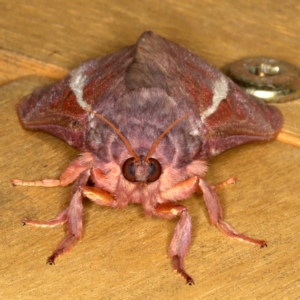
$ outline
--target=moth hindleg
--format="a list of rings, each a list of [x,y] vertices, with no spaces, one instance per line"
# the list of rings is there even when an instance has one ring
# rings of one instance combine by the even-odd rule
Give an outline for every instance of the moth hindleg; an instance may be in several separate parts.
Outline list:
[[[47,187],[66,186],[70,184],[76,180],[80,175],[84,171],[92,167],[95,160],[92,154],[87,152],[81,155],[72,161],[69,165],[63,172],[60,177],[60,179],[47,179],[31,181],[25,181],[17,179],[12,179],[11,181],[14,185],[27,186],[40,186]]]
[[[205,202],[208,209],[209,214],[211,223],[216,226],[219,230],[229,237],[232,238],[258,245],[262,248],[268,244],[263,240],[254,239],[243,234],[238,233],[231,225],[222,220],[222,208],[218,197],[214,189],[215,188],[204,181],[205,180],[199,179],[199,186],[203,193],[203,197]]]
[[[179,216],[179,220],[175,228],[175,230],[169,249],[168,253],[171,259],[173,269],[179,273],[186,281],[186,283],[190,285],[194,284],[193,279],[186,273],[184,265],[184,258],[186,255],[190,244],[191,238],[191,226],[192,228],[191,219],[188,210],[185,206],[179,205],[172,203],[164,203],[158,205],[156,209],[156,215],[160,217],[168,219],[172,219]]]
[[[69,207],[59,213],[56,217],[47,221],[29,220],[26,218],[23,219],[23,225],[32,225],[42,227],[54,227],[60,224],[63,224],[67,222],[67,215]]]

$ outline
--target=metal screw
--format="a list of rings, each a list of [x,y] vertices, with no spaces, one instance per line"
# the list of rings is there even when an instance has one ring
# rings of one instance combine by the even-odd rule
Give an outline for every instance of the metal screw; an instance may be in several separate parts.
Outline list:
[[[227,66],[223,71],[247,93],[268,102],[285,102],[295,100],[300,98],[300,70],[296,67],[286,62],[270,58],[246,58],[233,63]]]

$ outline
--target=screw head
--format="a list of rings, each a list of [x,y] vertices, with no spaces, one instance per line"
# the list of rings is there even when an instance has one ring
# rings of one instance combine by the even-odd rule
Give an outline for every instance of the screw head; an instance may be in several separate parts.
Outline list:
[[[295,100],[300,98],[300,70],[295,66],[289,63],[271,58],[259,57],[261,58],[246,58],[233,63],[224,68],[224,72],[247,93],[264,100],[267,102],[285,102]]]

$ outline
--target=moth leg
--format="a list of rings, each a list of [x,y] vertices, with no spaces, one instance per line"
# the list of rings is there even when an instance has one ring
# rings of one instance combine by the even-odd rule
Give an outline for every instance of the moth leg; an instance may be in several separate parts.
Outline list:
[[[70,251],[75,244],[82,236],[82,226],[83,206],[82,202],[83,196],[79,188],[79,186],[86,184],[90,176],[90,170],[83,172],[80,176],[76,181],[73,188],[73,195],[69,207],[68,207],[66,216],[67,220],[67,234],[66,236],[57,247],[50,257],[47,259],[47,263],[51,265],[54,264],[56,258],[61,255]]]
[[[68,209],[70,208],[67,208],[61,212],[53,219],[51,219],[47,221],[39,221],[33,220],[23,219],[23,225],[32,225],[40,227],[55,227],[56,225],[63,224],[67,222],[67,217]]]
[[[12,179],[11,181],[13,185],[30,186],[56,187],[57,186],[66,186],[75,181],[80,175],[84,171],[92,167],[95,160],[91,153],[88,152],[83,154],[71,162],[70,164],[64,171],[60,177],[60,179],[48,179],[33,181],[25,181],[17,179]]]
[[[185,279],[187,284],[191,285],[195,284],[194,283],[193,279],[186,273],[184,265],[184,257],[186,256],[191,239],[191,229],[192,225],[191,222],[191,218],[186,207],[172,203],[164,203],[158,205],[155,211],[155,215],[164,218],[168,219],[172,219],[176,217],[180,218],[176,226],[175,230],[174,235],[170,244],[168,253],[171,259],[172,267],[176,271]]]
[[[53,227],[59,224],[67,223],[67,234],[65,238],[60,243],[57,248],[47,260],[47,264],[54,264],[55,259],[59,256],[69,251],[73,247],[77,240],[81,238],[82,234],[82,221],[83,207],[82,202],[83,196],[79,187],[81,185],[85,185],[87,182],[90,175],[89,170],[82,173],[75,183],[73,189],[72,194],[72,198],[69,207],[64,210],[58,214],[56,218],[46,221],[36,221],[24,219],[23,224],[28,224],[36,226],[47,227]]]
[[[199,180],[197,176],[194,176],[184,181],[180,182],[169,189],[165,191],[160,193],[160,194],[163,199],[167,199],[170,201],[174,201],[186,199],[188,197],[192,194],[197,191],[198,185],[198,180]]]
[[[50,257],[48,257],[47,262],[48,264],[53,265],[57,257],[71,250],[71,249],[75,244],[77,240],[81,238],[82,232],[82,197],[80,192],[76,192],[73,196],[67,213],[67,223],[68,227],[66,236],[57,247]]]
[[[163,199],[167,199],[170,201],[176,201],[185,199],[195,192],[202,193],[202,190],[199,189],[199,180],[198,176],[193,176],[184,181],[180,182],[169,189],[165,191],[160,193],[160,194]],[[230,184],[235,184],[236,182],[236,177],[232,177],[216,185],[212,186],[212,188],[216,190],[217,189],[222,188]]]
[[[236,177],[232,177],[228,179],[213,186],[212,186],[214,189],[215,190],[225,187],[230,184],[236,184],[237,180],[236,181]]]
[[[115,202],[113,195],[108,192],[98,188],[89,186],[81,186],[80,189],[83,195],[92,201],[99,205],[104,206],[114,206]]]
[[[236,181],[237,183],[236,177],[232,177],[228,179],[215,185],[210,186],[215,190],[217,190],[225,187],[230,184],[236,184]],[[199,185],[197,189],[198,194],[202,194],[203,193],[201,189],[199,189]]]
[[[209,214],[211,223],[216,226],[219,230],[229,237],[232,238],[251,243],[259,245],[261,247],[267,246],[267,243],[263,240],[254,239],[247,236],[239,233],[229,224],[222,220],[222,208],[219,201],[218,197],[214,189],[215,188],[204,181],[205,180],[199,179],[199,186],[203,193],[203,197],[205,202],[208,209]]]

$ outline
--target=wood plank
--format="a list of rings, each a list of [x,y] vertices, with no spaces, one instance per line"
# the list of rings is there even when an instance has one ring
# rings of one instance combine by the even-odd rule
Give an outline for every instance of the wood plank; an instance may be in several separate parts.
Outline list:
[[[47,77],[55,79],[60,79],[66,75],[67,75],[68,71],[60,67],[31,58],[17,53],[2,49],[0,49],[0,53],[1,73],[1,80],[0,84],[3,85],[7,84],[12,81],[22,77],[33,75],[39,75],[43,77]]]

